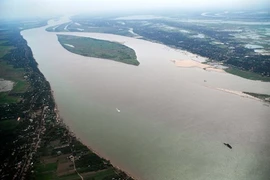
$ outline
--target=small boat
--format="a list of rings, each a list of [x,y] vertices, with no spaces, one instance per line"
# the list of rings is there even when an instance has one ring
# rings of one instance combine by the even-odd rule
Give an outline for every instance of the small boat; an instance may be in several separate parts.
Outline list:
[[[120,111],[117,107],[116,109],[118,113],[119,112],[120,114]]]
[[[232,149],[232,146],[231,145],[227,143],[222,143],[230,149]]]

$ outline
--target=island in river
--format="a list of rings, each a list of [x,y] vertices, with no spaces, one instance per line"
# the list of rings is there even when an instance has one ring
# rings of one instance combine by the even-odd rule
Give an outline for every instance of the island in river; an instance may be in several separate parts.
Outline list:
[[[52,179],[72,180],[89,179],[120,179],[131,180],[133,179],[118,169],[113,167],[109,161],[99,156],[85,145],[81,143],[59,118],[58,112],[50,85],[41,72],[27,43],[20,34],[21,30],[47,25],[47,19],[39,20],[11,22],[0,22],[0,123],[0,146],[1,144],[0,155],[1,160],[0,167],[0,179],[12,179],[16,180],[33,179],[37,180]]]
[[[125,42],[125,45],[135,50],[137,56],[140,61],[140,66],[131,66],[121,63],[78,55],[69,52],[58,43],[56,33],[46,32],[45,27],[21,32],[23,37],[27,39],[28,44],[32,49],[40,68],[52,86],[61,116],[74,132],[79,137],[88,145],[120,167],[139,179],[145,180],[152,179],[158,180],[171,179],[218,179],[268,179],[269,156],[267,151],[269,132],[267,128],[269,113],[269,107],[258,101],[248,98],[244,98],[225,91],[212,89],[217,88],[238,91],[248,91],[256,93],[269,94],[269,83],[247,80],[225,73],[210,72],[197,68],[186,68],[176,67],[170,60],[185,60],[190,59],[186,54],[179,50],[175,50],[166,46],[142,40],[120,36],[104,34],[66,32],[60,34],[65,34],[95,38],[115,42]],[[223,143],[231,144],[233,150],[224,147]],[[120,109],[121,113],[117,112],[116,108]]]
[[[251,15],[247,12],[241,14],[241,19],[232,12],[225,15],[229,17],[217,16],[214,13],[212,17],[194,13],[181,14],[175,13],[159,16],[135,16],[113,18],[109,17],[96,18],[89,15],[78,15],[71,18],[72,20],[59,25],[49,27],[45,30],[52,32],[93,32],[114,34],[137,38],[141,38],[160,43],[179,49],[185,50],[193,53],[221,63],[228,67],[225,71],[232,74],[252,80],[270,81],[270,52],[268,38],[269,40],[268,26],[269,16],[255,13]],[[186,19],[188,16],[189,20]]]
[[[56,35],[58,36],[58,40],[64,48],[73,53],[85,56],[112,60],[124,63],[138,66],[140,64],[138,60],[137,59],[136,54],[134,50],[128,47],[117,42],[113,42],[91,38],[74,36],[68,35]]]

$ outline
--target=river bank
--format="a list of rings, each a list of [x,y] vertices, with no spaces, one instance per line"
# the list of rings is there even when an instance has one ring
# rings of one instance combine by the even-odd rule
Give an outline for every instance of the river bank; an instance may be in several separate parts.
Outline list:
[[[57,153],[61,152],[62,153],[58,154],[59,158],[54,155],[40,157],[40,159],[45,159],[51,163],[53,162],[56,163],[56,161],[54,160],[60,161],[58,160],[63,161],[62,156],[68,158],[71,156],[73,156],[71,161],[68,164],[73,163],[74,169],[75,171],[81,179],[92,177],[93,178],[95,177],[95,173],[96,173],[98,177],[98,171],[85,171],[81,172],[82,166],[75,168],[77,162],[84,158],[75,154],[79,153],[73,150],[76,149],[76,141],[80,142],[81,144],[79,148],[81,152],[88,153],[93,153],[98,156],[103,163],[104,163],[105,167],[110,168],[110,166],[112,166],[115,173],[114,175],[110,175],[109,173],[108,177],[121,178],[122,178],[126,180],[135,180],[135,178],[133,177],[128,173],[124,171],[119,167],[115,165],[112,164],[109,159],[104,158],[100,153],[96,151],[76,136],[76,135],[65,122],[65,121],[61,116],[54,98],[53,91],[52,89],[51,93],[53,98],[54,104],[54,110],[55,116],[54,123],[53,127],[50,127],[50,131],[55,128],[59,127],[63,128],[65,132],[65,128],[67,131],[67,133],[65,133],[60,134],[60,139],[65,138],[64,139],[68,140],[68,144],[64,145],[56,144],[55,143],[56,139],[55,138],[51,141],[50,141],[46,143],[50,143],[54,142],[54,146],[56,146],[53,151],[57,151]],[[67,178],[74,175],[72,170],[68,169],[63,172],[62,170],[60,174],[64,174]],[[38,179],[42,177],[42,171],[37,173],[39,173],[40,174],[35,174],[35,178]],[[71,148],[71,151],[66,152],[66,150],[62,151],[63,147],[67,147],[67,145]],[[44,134],[42,137],[43,141],[48,135],[46,130]],[[56,172],[59,173],[58,171],[59,167],[64,166],[60,163],[58,163]],[[43,146],[39,148],[41,149],[45,149],[44,148],[50,151],[50,148],[46,147],[47,146]],[[90,162],[89,160],[88,167],[92,165],[92,164],[91,160]],[[89,152],[82,150],[86,147],[89,151]],[[42,165],[42,166],[46,166],[46,163]],[[40,166],[40,163],[38,163],[38,166]],[[38,153],[43,153],[38,151]],[[51,108],[53,107],[49,107],[47,108]],[[104,171],[104,169],[101,170]],[[59,147],[61,148],[56,148]],[[89,175],[90,172],[90,177]]]
[[[213,66],[207,64],[203,64],[200,62],[193,60],[172,60],[172,61],[176,66],[184,68],[198,68],[203,69],[207,71],[211,71],[223,73],[226,72],[222,69],[220,69]]]
[[[65,125],[65,120],[62,118],[61,117],[60,113],[57,107],[57,106],[56,102],[55,105],[54,111],[56,115],[56,123],[58,123],[69,131],[69,135],[74,138],[75,138],[79,141],[92,152],[99,156],[102,159],[104,159],[112,165],[118,171],[124,173],[125,177],[126,175],[127,180],[136,180],[135,176],[126,171],[122,170],[124,169],[120,167],[111,162],[109,158],[104,156],[93,148],[86,144],[88,143],[84,141],[84,140],[76,136],[76,135],[66,123]],[[55,102],[55,100],[53,101]]]
[[[158,180],[183,178],[188,179],[214,179],[221,174],[228,179],[263,179],[262,174],[266,173],[267,162],[261,161],[261,157],[268,157],[266,152],[260,151],[262,146],[269,143],[263,139],[259,141],[252,141],[246,136],[252,134],[252,138],[269,137],[264,128],[268,122],[269,110],[261,102],[248,98],[243,98],[230,93],[205,87],[206,81],[208,86],[244,92],[253,92],[263,94],[269,94],[269,83],[247,80],[230,74],[204,71],[197,68],[178,68],[169,60],[176,59],[187,59],[185,53],[160,44],[142,40],[107,34],[93,33],[76,33],[72,32],[60,33],[46,32],[44,28],[41,28],[22,32],[32,50],[41,70],[49,81],[52,87],[61,116],[76,135],[86,144],[116,164],[142,180],[154,179]],[[140,66],[131,66],[121,63],[76,55],[64,49],[58,41],[56,34],[65,34],[88,37],[104,40],[122,42],[127,46],[134,49],[140,62]],[[234,172],[237,165],[238,172],[246,172],[253,161],[258,161],[260,172],[248,176]],[[223,144],[224,142],[233,145],[233,151],[229,151]],[[226,161],[227,157],[234,161]],[[204,166],[200,166],[200,162],[204,162]],[[117,107],[121,112],[116,112]],[[247,159],[243,163],[241,159]]]

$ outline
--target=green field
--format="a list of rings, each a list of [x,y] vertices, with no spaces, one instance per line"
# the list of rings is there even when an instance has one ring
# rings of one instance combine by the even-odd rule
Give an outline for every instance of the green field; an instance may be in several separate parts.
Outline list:
[[[2,120],[4,121],[0,121],[0,131],[1,133],[15,130],[18,124],[19,124],[18,121],[14,120]]]
[[[13,88],[11,92],[0,92],[0,104],[5,103],[14,103],[18,101],[19,97],[17,96],[10,95],[10,94],[15,93],[21,93],[25,92],[28,87],[29,87],[29,83],[24,79],[24,70],[21,68],[15,68],[11,65],[4,61],[4,56],[8,54],[13,49],[15,49],[15,47],[11,46],[2,46],[3,44],[7,42],[8,41],[4,39],[8,37],[8,35],[6,32],[2,32],[0,35],[4,35],[1,37],[0,44],[0,78],[4,78],[3,79],[12,81],[15,83]]]
[[[12,81],[14,82],[14,86],[12,90],[9,92],[0,92],[0,104],[3,103],[13,103],[18,101],[19,97],[17,96],[10,95],[10,94],[17,93],[24,93],[27,89],[29,86],[29,82],[26,81],[26,79],[24,79],[24,70],[20,68],[13,68],[13,66],[8,64],[0,59],[0,78],[1,78]]]
[[[117,179],[118,177],[115,172],[113,168],[109,168],[111,169],[107,169],[104,171],[98,172],[96,173],[92,176],[88,177],[89,179],[100,180],[113,179]]]
[[[8,92],[0,92],[0,104],[5,103],[9,103],[7,104],[12,103],[16,103],[18,101],[18,97],[10,96]]]
[[[248,79],[253,80],[257,80],[269,82],[270,81],[270,77],[262,76],[256,73],[251,72],[247,71],[243,71],[236,68],[230,67],[224,70],[227,71],[225,72],[235,75]]]
[[[90,38],[81,37],[65,35],[58,35],[58,39],[62,46],[69,51],[73,53],[85,56],[99,58],[112,60],[132,65],[136,65],[137,67],[140,63],[137,59],[136,54],[134,50],[126,46],[119,43],[101,40]],[[68,44],[73,46],[75,47],[71,47],[64,44]]]
[[[64,134],[68,133],[68,130],[63,127],[58,125],[50,128],[48,127],[49,130],[45,133],[43,138],[44,142],[42,143],[41,147],[38,151],[39,160],[34,163],[34,171],[32,179],[41,180],[78,180],[82,179],[78,176],[77,171],[86,180],[107,180],[115,178],[116,179],[132,179],[127,177],[124,173],[114,168],[109,162],[95,154],[79,141],[76,138],[68,136],[64,136]],[[71,154],[75,157],[75,164],[77,172],[74,170],[74,165],[72,161],[68,158]],[[61,146],[69,141],[69,146],[58,148],[57,147]],[[54,151],[61,151],[61,155],[57,155]],[[64,148],[70,149],[69,151],[65,151]],[[13,128],[11,127],[12,123],[9,127]]]
[[[39,173],[42,172],[56,171],[57,167],[57,163],[50,163],[46,164],[41,164],[37,166],[36,171],[37,172]]]
[[[9,46],[0,46],[0,58],[1,58],[8,53],[9,53],[10,50],[15,49],[15,47]]]

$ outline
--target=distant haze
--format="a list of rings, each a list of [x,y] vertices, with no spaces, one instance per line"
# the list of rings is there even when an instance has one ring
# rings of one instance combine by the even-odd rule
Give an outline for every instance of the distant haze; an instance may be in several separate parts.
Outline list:
[[[269,9],[270,5],[270,0],[187,0],[183,1],[179,0],[0,0],[0,18],[35,17],[33,16],[55,15],[71,13],[82,13],[89,12],[93,13],[116,12],[129,12],[130,10],[136,12],[140,11],[155,10],[163,10],[171,8],[182,10],[198,10],[202,11],[207,10],[244,10],[252,8],[255,9]]]

